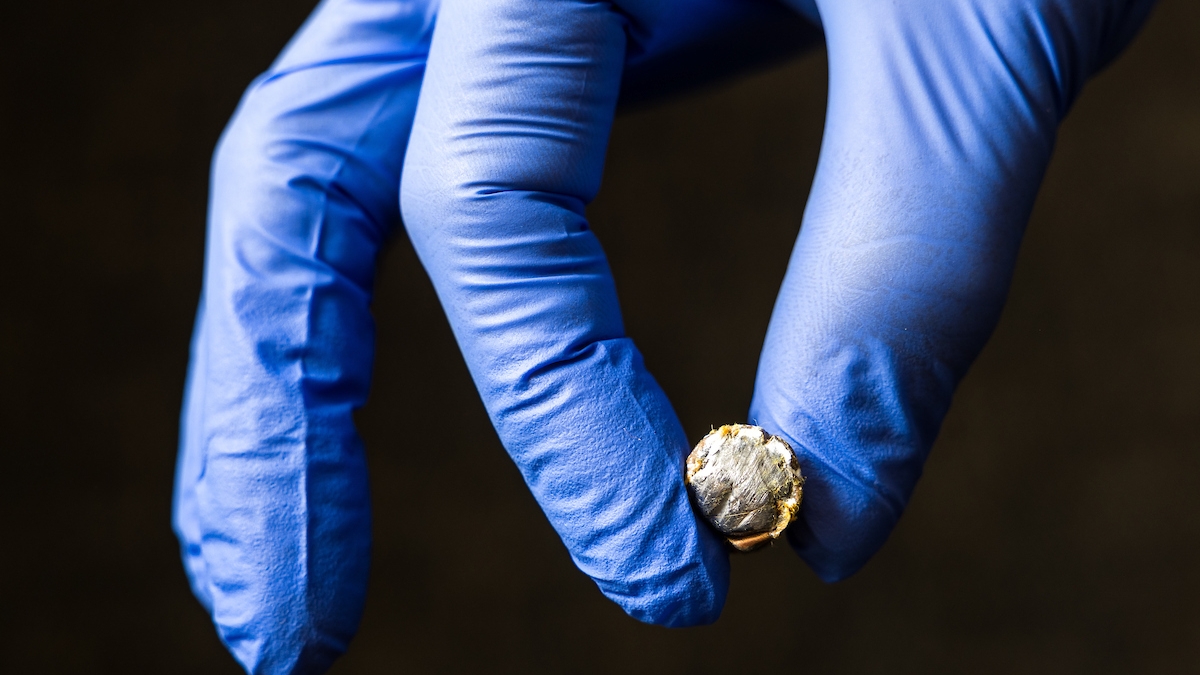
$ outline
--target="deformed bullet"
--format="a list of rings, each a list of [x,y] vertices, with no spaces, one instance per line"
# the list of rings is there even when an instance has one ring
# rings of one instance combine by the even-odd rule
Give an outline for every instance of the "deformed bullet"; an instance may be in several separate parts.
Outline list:
[[[751,551],[777,538],[793,520],[800,506],[804,479],[796,456],[787,442],[756,426],[735,424],[720,427],[703,438],[687,458],[685,480],[697,508],[712,526],[721,533],[737,551]]]

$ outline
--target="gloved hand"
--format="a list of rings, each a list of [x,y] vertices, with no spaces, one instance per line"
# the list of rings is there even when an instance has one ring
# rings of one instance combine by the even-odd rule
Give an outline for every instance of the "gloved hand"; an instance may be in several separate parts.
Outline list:
[[[438,0],[326,0],[269,70],[252,84],[220,142],[213,165],[204,291],[196,320],[182,422],[173,518],[193,592],[210,612],[221,638],[247,670],[256,673],[322,672],[345,648],[358,625],[365,593],[370,542],[370,513],[362,448],[350,413],[366,399],[374,346],[369,304],[377,252],[399,219],[399,180],[438,6]],[[819,42],[819,30],[770,0],[701,0],[688,20],[676,23],[643,52],[631,54],[626,96],[637,101],[717,77]],[[678,512],[695,542],[709,535]],[[629,500],[656,484],[628,485]],[[706,588],[707,606],[719,604],[720,591]],[[718,548],[709,542],[714,565],[725,565]],[[603,529],[605,514],[597,513],[594,526]],[[635,594],[632,606],[653,604]],[[693,609],[681,599],[680,617]],[[680,494],[673,495],[678,509],[686,506]]]
[[[1143,0],[831,0],[814,5],[796,0],[795,8],[821,20],[829,49],[830,87],[826,133],[812,195],[764,347],[750,418],[794,444],[808,476],[805,504],[790,540],[820,577],[833,581],[853,573],[878,549],[902,512],[958,382],[990,334],[1001,309],[1023,229],[1061,121],[1082,83],[1130,38],[1152,4]],[[611,279],[582,211],[596,192],[623,60],[688,13],[689,3],[656,1],[444,0],[402,177],[401,203],[406,226],[440,296],[495,426],[581,568],[636,617],[673,625],[710,620],[724,590],[724,564],[708,538],[693,531],[676,474],[687,443],[633,345],[623,334]],[[719,251],[694,263],[722,271]]]
[[[253,85],[221,143],[214,164],[208,257],[184,413],[175,518],[193,588],[235,655],[252,673],[319,672],[347,645],[361,609],[370,535],[362,452],[349,415],[365,398],[373,346],[368,306],[375,254],[396,214],[396,186],[404,156],[400,203],[408,232],[435,285],[498,434],[581,569],[635,618],[670,626],[712,621],[720,611],[727,585],[727,558],[715,536],[695,521],[680,478],[688,443],[668,403],[623,331],[608,267],[582,213],[598,188],[605,146],[624,67],[646,66],[771,10],[749,0],[512,0],[423,2],[339,0],[323,6],[271,70]],[[793,442],[808,477],[804,509],[789,538],[806,561],[827,581],[850,575],[880,546],[902,511],[958,381],[997,320],[1021,235],[1058,126],[1083,82],[1126,43],[1148,11],[1152,0],[939,0],[896,4],[877,0],[794,1],[797,10],[822,23],[830,54],[830,98],[825,141],[804,224],[766,340],[750,418]],[[436,9],[438,16],[423,86],[420,78]]]

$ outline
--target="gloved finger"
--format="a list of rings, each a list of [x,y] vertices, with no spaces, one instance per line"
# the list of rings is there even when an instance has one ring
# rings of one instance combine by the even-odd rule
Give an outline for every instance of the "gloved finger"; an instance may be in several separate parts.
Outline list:
[[[359,619],[369,547],[368,516],[361,450],[348,414],[365,396],[372,349],[368,304],[374,259],[379,243],[396,218],[398,178],[437,2],[337,2],[322,4],[270,71],[252,86],[221,144],[215,163],[206,292],[197,317],[183,421],[173,519],[195,594],[212,613],[221,637],[251,672],[319,671],[343,649]],[[764,22],[764,12],[723,0],[723,10],[703,14],[659,44],[658,51],[684,50],[719,25]]]
[[[372,348],[367,302],[377,245],[396,218],[399,171],[437,2],[329,2],[322,5],[271,69],[250,90],[216,157],[206,294],[197,317],[184,413],[173,519],[194,593],[214,616],[220,635],[251,671],[318,670],[345,647],[361,607],[369,538],[361,449],[348,415],[364,398]],[[763,25],[774,15],[763,3],[713,0],[714,10],[698,13],[646,53],[656,70],[642,82],[668,81],[672,71],[655,58],[658,53],[692,50],[699,39],[712,40],[717,27]],[[752,45],[737,55],[751,63],[763,59]]]
[[[1057,126],[1085,80],[1143,20],[1151,2],[1115,0],[1013,0],[1006,2],[943,0],[916,5],[865,0],[818,2],[829,52],[830,86],[825,136],[810,201],[762,352],[751,417],[768,429],[784,435],[799,449],[807,480],[801,520],[791,533],[792,544],[821,578],[834,581],[855,572],[882,545],[907,503],[958,383],[989,336],[1001,311],[1024,227],[1054,143]]]
[[[373,353],[373,324],[368,310],[376,251],[398,221],[397,184],[432,28],[435,2],[328,0],[316,12],[272,68],[251,86],[218,146],[213,166],[204,292],[196,324],[183,418],[173,520],[194,592],[209,609],[222,640],[250,673],[321,673],[346,646],[358,623],[364,598],[370,542],[370,513],[362,448],[350,415],[366,397]]]
[[[583,214],[597,190],[626,50],[626,19],[609,4],[580,0],[445,0],[439,17],[401,185],[402,214],[411,239],[436,288],[486,408],[504,444],[579,568],[595,580],[602,592],[639,620],[670,626],[711,622],[719,613],[727,589],[728,559],[719,541],[693,517],[681,476],[688,443],[664,393],[644,367],[641,355],[624,332],[613,282],[603,253]]]

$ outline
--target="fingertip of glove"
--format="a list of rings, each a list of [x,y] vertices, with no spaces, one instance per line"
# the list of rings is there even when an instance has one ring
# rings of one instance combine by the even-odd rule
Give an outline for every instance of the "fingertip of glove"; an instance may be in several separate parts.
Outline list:
[[[684,593],[674,593],[669,596],[651,598],[648,602],[643,599],[635,602],[618,602],[628,615],[643,623],[670,628],[681,628],[708,625],[716,622],[722,612],[727,588],[706,588],[702,589],[691,589]]]
[[[286,673],[293,675],[319,675],[326,672],[348,648],[348,638],[333,635],[312,630],[286,631],[280,635],[262,635],[244,628],[216,623],[218,634],[236,660],[249,674]]]
[[[842,581],[852,576],[861,570],[875,553],[874,547],[864,555],[859,551],[840,551],[816,550],[799,545],[792,541],[793,548],[822,582],[830,584]]]
[[[619,590],[601,585],[602,592],[617,604],[631,617],[643,623],[672,628],[679,628],[712,624],[720,617],[729,588],[729,557],[719,545],[704,546],[701,559],[664,574],[649,576],[646,582]]]
[[[802,509],[802,520],[787,531],[788,543],[822,581],[832,583],[847,579],[861,570],[887,541],[903,510],[903,504],[888,499],[876,489],[832,475],[826,474],[805,484],[807,513]]]

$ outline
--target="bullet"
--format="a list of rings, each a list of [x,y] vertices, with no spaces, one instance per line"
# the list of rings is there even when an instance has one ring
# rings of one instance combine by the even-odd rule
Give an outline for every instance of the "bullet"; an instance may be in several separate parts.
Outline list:
[[[687,459],[685,479],[694,504],[710,525],[723,535],[731,546],[738,551],[751,551],[776,539],[794,519],[800,505],[804,480],[797,457],[787,442],[757,426],[734,424],[715,429],[700,441]]]

